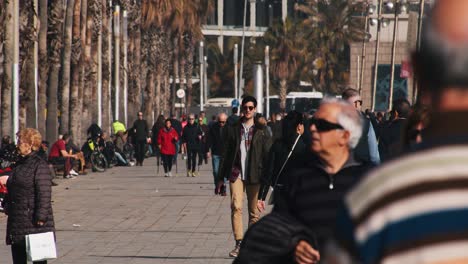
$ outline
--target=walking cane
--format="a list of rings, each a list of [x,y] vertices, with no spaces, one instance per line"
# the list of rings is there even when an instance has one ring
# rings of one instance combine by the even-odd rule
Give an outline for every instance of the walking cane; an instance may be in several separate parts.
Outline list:
[[[295,140],[295,141],[288,155],[276,177],[274,185],[271,188],[272,190],[269,201],[268,202],[269,205],[273,204],[273,202],[274,190],[277,184],[279,178],[284,168],[292,154],[301,136],[300,133]]]

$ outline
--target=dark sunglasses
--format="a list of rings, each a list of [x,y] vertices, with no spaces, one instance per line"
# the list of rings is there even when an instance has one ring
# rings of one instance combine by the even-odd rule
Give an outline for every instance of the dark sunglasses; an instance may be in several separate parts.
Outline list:
[[[244,106],[241,108],[245,111],[249,110],[250,111],[251,111],[256,107],[252,106]]]
[[[318,118],[313,118],[311,119],[310,120],[310,126],[315,125],[316,128],[318,132],[325,132],[333,130],[340,130],[345,129],[339,124],[332,123],[324,119]]]
[[[362,106],[363,102],[362,100],[357,100],[353,102],[355,103],[353,104],[357,105]]]
[[[220,124],[225,124],[227,122],[225,121],[219,121]]]

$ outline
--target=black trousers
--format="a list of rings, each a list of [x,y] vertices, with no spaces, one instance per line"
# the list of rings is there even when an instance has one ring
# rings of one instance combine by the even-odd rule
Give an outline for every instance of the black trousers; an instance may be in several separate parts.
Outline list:
[[[199,150],[188,149],[187,152],[187,170],[195,171],[196,167],[196,164],[197,156],[199,152]]]
[[[140,163],[141,164],[143,162],[145,155],[146,140],[140,140],[136,141],[136,147],[135,145],[136,150],[136,154],[135,152],[136,157],[136,161]]]
[[[173,155],[169,155],[161,154],[161,158],[163,163],[164,171],[165,173],[170,172],[171,172],[173,162]]]
[[[24,239],[23,241],[11,245],[11,249],[12,253],[13,264],[27,264],[26,244]],[[32,262],[35,264],[47,264],[47,261],[35,261],[37,262]]]

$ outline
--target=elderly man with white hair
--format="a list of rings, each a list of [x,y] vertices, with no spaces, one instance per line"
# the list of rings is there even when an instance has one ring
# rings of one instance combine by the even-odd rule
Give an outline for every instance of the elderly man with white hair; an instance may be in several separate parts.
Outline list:
[[[264,217],[247,232],[237,260],[233,263],[290,263],[294,261],[298,263],[318,263],[324,256],[328,241],[334,239],[335,222],[339,209],[342,205],[342,200],[347,191],[357,182],[369,167],[354,159],[353,149],[358,143],[362,133],[362,121],[361,117],[351,104],[343,100],[334,98],[324,98],[318,110],[310,121],[310,126],[304,129],[309,129],[311,133],[310,155],[305,155],[294,161],[297,167],[286,176],[288,181],[285,193],[285,209],[280,212],[274,212]]]

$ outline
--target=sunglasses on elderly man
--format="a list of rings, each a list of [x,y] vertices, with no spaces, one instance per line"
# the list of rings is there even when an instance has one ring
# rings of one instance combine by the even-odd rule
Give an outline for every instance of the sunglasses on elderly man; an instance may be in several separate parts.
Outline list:
[[[340,130],[344,129],[340,124],[332,123],[324,119],[318,118],[314,118],[310,119],[310,126],[315,125],[316,128],[318,132],[325,132],[333,130]]]

